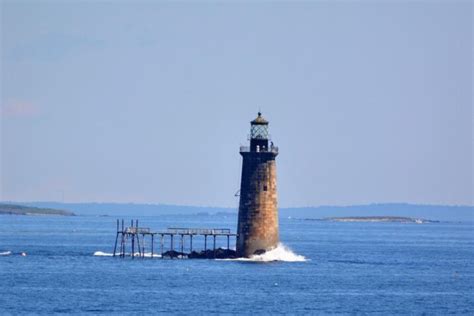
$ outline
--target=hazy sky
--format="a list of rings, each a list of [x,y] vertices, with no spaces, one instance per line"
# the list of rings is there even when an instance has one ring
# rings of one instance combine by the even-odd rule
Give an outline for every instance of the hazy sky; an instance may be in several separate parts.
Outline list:
[[[234,194],[240,186],[241,159],[238,146],[247,142],[249,123],[260,108],[269,122],[273,141],[281,150],[277,158],[279,206],[392,202],[473,204],[473,119],[472,104],[473,6],[471,1],[315,2],[142,2],[87,2],[1,1],[1,177],[0,200],[32,201],[37,200],[143,202],[222,206],[238,206]]]

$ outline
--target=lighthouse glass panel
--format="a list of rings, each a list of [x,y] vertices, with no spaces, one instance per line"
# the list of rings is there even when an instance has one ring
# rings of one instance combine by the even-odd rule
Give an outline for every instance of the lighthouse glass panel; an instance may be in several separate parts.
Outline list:
[[[268,139],[268,125],[251,125],[251,138],[254,139]]]

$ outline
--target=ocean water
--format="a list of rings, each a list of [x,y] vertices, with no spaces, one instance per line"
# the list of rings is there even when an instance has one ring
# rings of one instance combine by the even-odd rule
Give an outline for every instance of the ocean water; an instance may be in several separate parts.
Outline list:
[[[189,260],[150,258],[132,260],[111,257],[115,239],[115,218],[86,216],[58,217],[0,216],[0,314],[47,314],[56,313],[79,314],[142,314],[146,313],[209,314],[399,314],[421,315],[474,314],[474,227],[472,223],[440,223],[420,224],[380,223],[339,223],[280,219],[280,235],[284,245],[270,255],[252,260]],[[157,216],[139,218],[139,224],[157,230],[169,227],[203,227],[230,228],[235,232],[236,216]],[[224,246],[227,241],[221,240],[217,246]],[[195,239],[195,247],[203,246]]]

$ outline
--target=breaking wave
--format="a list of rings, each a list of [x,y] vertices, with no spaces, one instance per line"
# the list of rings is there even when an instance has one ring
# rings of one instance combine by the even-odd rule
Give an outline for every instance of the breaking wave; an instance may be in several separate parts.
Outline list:
[[[215,260],[230,261],[234,261],[257,262],[273,262],[277,261],[286,262],[304,262],[308,260],[304,256],[296,254],[289,248],[280,242],[277,247],[260,255],[254,255],[249,258],[221,259],[217,259]],[[112,257],[114,253],[109,253],[100,251],[96,251],[92,256],[107,257]],[[149,258],[151,257],[151,253],[145,253],[145,257]],[[161,257],[161,254],[153,254],[153,257]],[[130,253],[124,254],[129,258]],[[139,253],[135,253],[135,256],[139,257]],[[116,256],[120,255],[117,252]]]
[[[0,252],[0,256],[8,256],[12,254],[12,252],[10,251],[3,251],[5,252]]]
[[[106,257],[112,257],[113,255],[113,253],[108,253],[100,251],[95,251],[97,252],[94,252],[93,256]],[[145,253],[144,256],[149,258],[151,257],[151,253]],[[157,254],[153,254],[153,257],[161,257],[161,255]],[[139,257],[141,255],[137,252],[136,251],[135,256]],[[129,256],[130,256],[130,253],[127,253],[124,255]],[[116,256],[119,256],[119,253],[116,253]]]
[[[261,262],[272,262],[276,261],[289,262],[304,262],[308,260],[304,256],[296,254],[289,248],[280,242],[277,247],[260,255],[254,255],[249,258],[223,259],[223,260],[236,261]]]

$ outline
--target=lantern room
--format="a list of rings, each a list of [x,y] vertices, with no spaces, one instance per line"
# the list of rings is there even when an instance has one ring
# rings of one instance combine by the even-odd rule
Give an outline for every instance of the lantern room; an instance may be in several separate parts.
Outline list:
[[[258,112],[257,118],[251,121],[250,142],[250,151],[253,152],[268,151],[268,142],[269,138],[268,127],[269,122],[262,117],[261,112]]]

